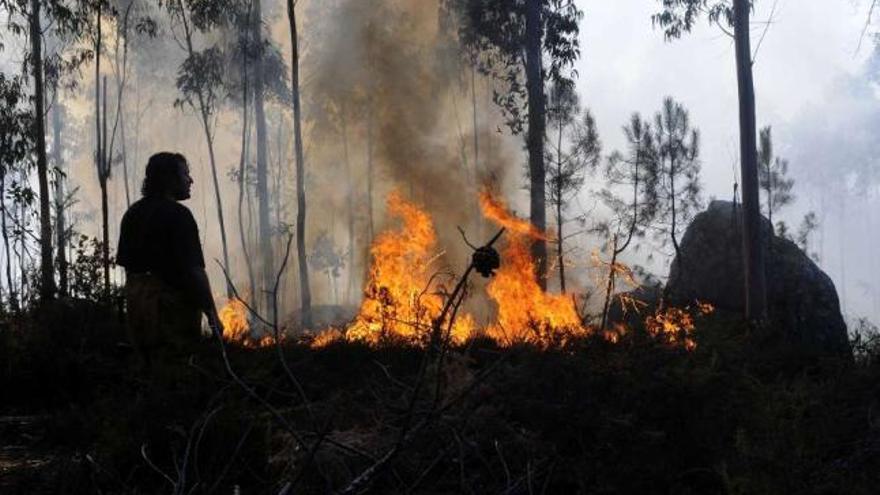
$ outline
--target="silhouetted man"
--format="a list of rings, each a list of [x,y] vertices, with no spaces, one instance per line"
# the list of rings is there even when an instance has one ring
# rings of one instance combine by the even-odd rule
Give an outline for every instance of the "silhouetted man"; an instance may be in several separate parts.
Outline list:
[[[125,289],[128,313],[130,339],[147,367],[159,349],[181,350],[199,339],[201,330],[201,314],[206,315],[211,328],[222,332],[205,267],[197,226],[190,210],[178,202],[190,198],[190,190],[193,183],[185,157],[177,153],[162,152],[151,156],[148,162],[142,187],[142,198],[130,206],[122,218],[116,264],[125,267],[127,280]]]

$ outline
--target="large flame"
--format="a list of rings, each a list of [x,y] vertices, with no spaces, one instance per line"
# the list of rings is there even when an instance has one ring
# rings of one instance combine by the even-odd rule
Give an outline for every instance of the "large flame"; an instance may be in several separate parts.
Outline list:
[[[503,202],[484,189],[480,196],[481,207],[484,215],[496,223],[507,228],[509,233],[506,246],[503,250],[501,267],[487,287],[488,294],[497,305],[497,320],[486,329],[487,334],[503,346],[519,343],[529,343],[545,347],[562,344],[574,337],[586,335],[589,331],[578,314],[572,297],[562,294],[550,294],[543,291],[535,279],[535,266],[529,250],[529,241],[536,239],[546,239],[547,235],[529,223],[510,214]]]
[[[416,205],[406,200],[398,192],[392,192],[387,199],[388,214],[403,222],[399,229],[384,232],[377,237],[371,249],[372,262],[362,304],[358,316],[345,332],[345,337],[350,340],[359,340],[374,344],[384,339],[397,339],[416,344],[425,344],[430,335],[433,321],[440,316],[446,299],[439,293],[435,275],[438,271],[436,264],[437,258],[436,235],[431,217]],[[451,330],[451,339],[455,342],[462,342],[469,337],[474,326],[473,319],[468,315],[458,315]]]
[[[436,280],[438,253],[435,230],[430,215],[395,191],[387,197],[388,214],[401,221],[401,227],[379,234],[371,249],[372,263],[359,314],[345,330],[329,329],[318,334],[310,344],[317,349],[339,340],[360,341],[373,345],[387,339],[422,345],[426,344],[446,301]],[[503,347],[523,343],[546,348],[565,344],[573,339],[591,334],[592,328],[584,324],[576,309],[575,299],[569,295],[548,293],[541,289],[535,277],[535,264],[529,250],[530,242],[537,239],[546,240],[548,235],[511,213],[503,202],[485,189],[479,196],[484,216],[507,230],[501,265],[487,287],[488,294],[497,306],[496,320],[485,328],[485,333]],[[644,318],[647,331],[667,343],[693,349],[694,315],[712,312],[711,305],[698,304],[697,310],[661,307]],[[456,316],[450,332],[451,341],[463,343],[476,329],[471,315],[461,314]],[[602,336],[609,341],[617,342],[630,331],[623,323],[612,323]],[[646,304],[625,294],[616,297],[629,298],[621,303],[639,314]],[[633,283],[631,270],[617,261],[614,274]],[[449,323],[448,318],[441,327],[445,330]]]

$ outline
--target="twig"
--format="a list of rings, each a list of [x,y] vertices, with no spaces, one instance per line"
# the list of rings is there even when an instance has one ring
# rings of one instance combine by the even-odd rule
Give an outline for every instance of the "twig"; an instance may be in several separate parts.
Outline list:
[[[865,24],[861,32],[856,50],[854,55],[860,51],[865,35],[866,35],[871,23],[874,11],[880,1],[880,0],[872,0],[870,5]]]
[[[151,469],[158,473],[174,487],[176,488],[177,484],[172,478],[161,469],[153,463],[153,462],[149,457],[146,451],[147,444],[145,442],[141,447],[141,453],[142,457],[146,462]]]

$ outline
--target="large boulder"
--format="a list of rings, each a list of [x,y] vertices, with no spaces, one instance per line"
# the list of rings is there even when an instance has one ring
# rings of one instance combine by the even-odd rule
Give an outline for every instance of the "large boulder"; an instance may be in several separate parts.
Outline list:
[[[769,313],[774,328],[779,328],[785,341],[819,350],[847,352],[849,348],[846,325],[841,314],[837,292],[831,279],[794,243],[787,239],[773,235],[770,222],[762,217],[761,226],[764,242]],[[681,239],[681,259],[677,258],[673,261],[666,288],[666,297],[674,303],[687,303],[696,299],[713,304],[717,309],[740,312],[744,309],[744,280],[742,260],[742,209],[727,201],[713,201],[707,210],[697,214]]]

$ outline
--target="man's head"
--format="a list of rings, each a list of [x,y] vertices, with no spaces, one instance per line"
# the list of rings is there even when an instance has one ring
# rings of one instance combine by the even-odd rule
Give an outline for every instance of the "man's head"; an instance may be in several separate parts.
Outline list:
[[[186,159],[181,153],[161,152],[151,156],[148,162],[141,191],[144,197],[167,197],[178,201],[190,198],[190,191],[193,181],[189,173],[189,168]]]

